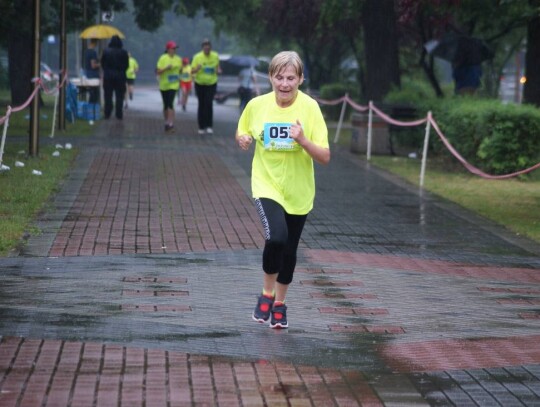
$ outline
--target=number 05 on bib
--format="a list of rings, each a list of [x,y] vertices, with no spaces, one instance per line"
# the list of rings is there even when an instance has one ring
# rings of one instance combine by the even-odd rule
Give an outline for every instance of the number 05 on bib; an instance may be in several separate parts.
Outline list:
[[[301,148],[300,147],[295,140],[290,137],[291,123],[264,123],[264,149],[271,151],[295,151]]]

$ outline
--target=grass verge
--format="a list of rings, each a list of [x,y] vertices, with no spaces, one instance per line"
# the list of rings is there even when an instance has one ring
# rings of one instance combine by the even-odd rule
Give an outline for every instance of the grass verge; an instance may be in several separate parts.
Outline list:
[[[36,235],[40,231],[31,225],[40,211],[45,209],[51,195],[59,190],[62,181],[71,167],[77,153],[75,149],[68,150],[64,149],[60,150],[60,156],[55,157],[51,154],[57,149],[53,146],[42,147],[38,158],[27,158],[21,145],[13,144],[6,147],[3,163],[11,168],[9,171],[0,172],[0,256],[5,256],[19,245],[23,237],[29,234]],[[24,163],[25,167],[15,167],[15,161],[20,161]],[[33,175],[33,170],[41,171],[42,175]]]
[[[52,194],[58,191],[62,182],[72,165],[77,153],[76,149],[59,149],[61,155],[53,158],[52,154],[57,148],[53,145],[45,145],[55,141],[48,138],[51,133],[54,104],[54,96],[43,95],[44,106],[40,108],[40,141],[38,158],[28,157],[29,144],[22,144],[20,136],[29,136],[29,109],[14,113],[10,117],[2,163],[10,167],[9,171],[0,172],[0,256],[5,256],[18,247],[22,242],[22,238],[30,234],[35,235],[41,232],[31,225],[40,211],[44,210]],[[66,122],[66,130],[54,132],[56,136],[84,136],[93,134],[94,129],[88,122],[79,120],[74,123]],[[9,92],[5,90],[0,90],[0,118],[5,114],[10,98]],[[15,167],[15,161],[20,161],[24,163],[24,167]],[[32,175],[32,170],[41,171],[42,175]],[[15,141],[10,137],[19,136]],[[4,127],[0,125],[0,131]]]

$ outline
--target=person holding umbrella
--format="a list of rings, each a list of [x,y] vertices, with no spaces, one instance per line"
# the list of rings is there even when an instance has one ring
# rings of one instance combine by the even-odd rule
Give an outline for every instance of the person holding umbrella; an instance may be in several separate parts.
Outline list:
[[[240,102],[239,109],[240,107],[240,113],[243,111],[248,102],[252,99],[254,95],[254,90],[256,95],[260,94],[259,93],[259,89],[257,83],[256,75],[255,71],[254,66],[248,66],[250,67],[245,67],[240,71],[239,76],[240,85],[238,91]]]
[[[156,68],[156,74],[158,75],[159,85],[163,103],[163,112],[165,123],[164,127],[166,133],[173,133],[175,116],[174,103],[175,98],[180,86],[180,74],[182,67],[182,60],[176,53],[178,46],[173,40],[166,42],[165,52],[158,60]]]
[[[455,84],[455,91],[456,95],[470,95],[474,94],[481,84],[482,69],[481,66],[482,62],[494,58],[494,53],[484,41],[478,38],[470,37],[456,32],[450,31],[445,34],[440,40],[430,40],[424,46],[428,53],[433,56],[449,61],[452,65],[452,73]]]
[[[108,47],[104,51],[101,60],[101,64],[103,71],[104,107],[104,113],[105,119],[109,119],[112,113],[113,107],[113,92],[115,100],[115,115],[117,119],[123,120],[123,103],[126,91],[126,71],[129,65],[129,56],[127,51],[121,47],[123,47],[122,41],[118,35],[114,35],[111,39]]]
[[[474,95],[481,84],[482,71],[481,62],[489,55],[482,50],[483,44],[477,39],[466,37],[459,37],[455,55],[452,61],[452,72],[455,83],[455,95]]]

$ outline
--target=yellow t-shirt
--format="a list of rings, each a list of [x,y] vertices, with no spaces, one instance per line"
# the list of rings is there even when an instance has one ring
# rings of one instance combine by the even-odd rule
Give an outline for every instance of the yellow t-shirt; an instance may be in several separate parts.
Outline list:
[[[186,83],[192,82],[191,66],[190,65],[186,65],[182,67],[182,68],[180,76],[180,81]]]
[[[128,68],[126,71],[126,78],[129,79],[135,79],[136,77],[136,69],[137,71],[139,67],[137,62],[135,58],[131,57],[129,59],[129,63]]]
[[[304,215],[312,211],[315,194],[315,185],[313,159],[297,144],[287,151],[271,149],[269,145],[265,149],[264,134],[266,128],[268,140],[268,134],[274,135],[288,134],[287,125],[294,124],[298,118],[302,126],[306,137],[315,144],[324,148],[329,148],[327,127],[318,104],[314,99],[299,91],[295,102],[287,108],[281,108],[276,104],[274,92],[259,96],[253,99],[248,103],[239,120],[238,127],[238,135],[249,135],[255,139],[255,151],[252,166],[252,193],[254,198],[269,198],[281,204],[287,213],[295,215]]]
[[[207,56],[202,50],[200,52],[194,55],[191,65],[192,69],[197,67],[200,63],[201,69],[194,74],[194,80],[196,84],[203,85],[212,85],[217,83],[218,77],[219,56],[217,52],[211,51]]]
[[[157,69],[163,69],[171,64],[171,68],[165,71],[159,75],[159,90],[178,90],[180,85],[179,81],[180,77],[180,71],[182,67],[182,59],[176,54],[171,57],[168,53],[162,54],[157,63]]]

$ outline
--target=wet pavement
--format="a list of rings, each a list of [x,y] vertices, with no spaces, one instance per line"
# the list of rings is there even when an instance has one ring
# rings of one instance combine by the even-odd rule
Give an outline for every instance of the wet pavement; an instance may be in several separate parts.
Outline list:
[[[236,148],[233,137],[239,110],[232,100],[215,107],[215,135],[197,135],[196,102],[192,96],[187,112],[177,112],[176,134],[164,134],[158,91],[139,87],[123,121],[113,120],[97,122],[95,137],[57,138],[52,142],[70,142],[81,151],[72,172],[36,223],[43,232],[30,238],[21,251],[0,261],[0,406],[417,406],[540,406],[540,246],[453,204],[421,191],[371,166],[360,157],[334,146],[331,164],[316,168],[317,198],[301,240],[298,265],[287,301],[290,330],[277,331],[253,322],[250,316],[261,288],[262,230],[248,190],[251,155]]]

